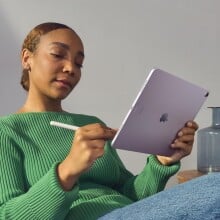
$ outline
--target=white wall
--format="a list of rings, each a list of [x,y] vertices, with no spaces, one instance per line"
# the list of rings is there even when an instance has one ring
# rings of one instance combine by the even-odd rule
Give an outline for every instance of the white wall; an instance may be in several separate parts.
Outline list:
[[[81,82],[71,96],[63,103],[68,111],[97,115],[109,125],[115,127],[119,126],[144,79],[152,67],[159,67],[204,87],[210,90],[210,96],[196,118],[201,127],[207,127],[211,122],[211,113],[207,106],[220,106],[219,96],[220,88],[219,89],[220,28],[219,22],[220,18],[219,10],[220,6],[220,1],[216,0],[165,0],[83,0],[65,0],[61,1],[47,0],[32,1],[28,0],[0,0],[0,25],[1,29],[0,54],[1,75],[0,88],[1,105],[0,116],[16,111],[22,104],[25,98],[25,93],[21,88],[19,84],[21,73],[19,54],[23,39],[30,29],[41,22],[50,21],[62,22],[74,28],[81,37],[84,42],[86,58],[83,70],[83,76]],[[124,162],[132,172],[137,173],[142,169],[146,160],[146,155],[123,151],[119,152]],[[189,169],[196,168],[196,141],[192,155],[182,161],[182,169]],[[169,184],[172,185],[176,183],[176,179],[172,178]]]

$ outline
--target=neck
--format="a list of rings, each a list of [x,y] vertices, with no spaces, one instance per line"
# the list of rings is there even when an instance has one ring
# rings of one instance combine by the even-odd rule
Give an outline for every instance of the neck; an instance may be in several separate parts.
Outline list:
[[[47,111],[62,112],[63,110],[61,104],[61,100],[54,100],[47,98],[42,99],[42,98],[39,99],[35,98],[37,97],[33,98],[28,95],[28,96],[24,105],[19,109],[17,113],[28,112],[43,112]]]

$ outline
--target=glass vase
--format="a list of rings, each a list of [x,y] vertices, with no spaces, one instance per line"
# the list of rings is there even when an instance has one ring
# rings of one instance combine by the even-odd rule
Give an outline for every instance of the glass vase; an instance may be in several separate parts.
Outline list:
[[[201,129],[197,132],[197,169],[202,172],[219,172],[220,170],[220,107],[208,107],[212,109],[212,125],[209,127]]]

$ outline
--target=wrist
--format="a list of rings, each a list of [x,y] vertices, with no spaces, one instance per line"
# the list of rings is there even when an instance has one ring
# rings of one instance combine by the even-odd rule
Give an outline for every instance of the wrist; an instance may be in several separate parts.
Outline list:
[[[63,189],[63,190],[68,191],[70,191],[77,182],[79,177],[79,175],[75,175],[70,172],[68,168],[70,167],[66,165],[65,161],[64,161],[58,165],[57,168],[57,174],[59,181],[60,184]]]
[[[152,172],[157,175],[161,176],[161,178],[168,178],[176,173],[180,168],[180,162],[173,163],[169,165],[164,165],[158,160],[156,155],[150,155],[147,162],[149,167],[151,171]]]
[[[160,164],[164,165],[165,166],[169,166],[173,164],[173,160],[171,158],[163,156],[156,155],[157,160],[161,163]]]

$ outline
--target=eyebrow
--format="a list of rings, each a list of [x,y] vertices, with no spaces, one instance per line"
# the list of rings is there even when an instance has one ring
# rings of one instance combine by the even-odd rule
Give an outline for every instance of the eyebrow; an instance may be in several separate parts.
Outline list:
[[[56,45],[60,46],[65,49],[67,50],[71,50],[70,49],[69,45],[66,44],[61,42],[53,42],[49,44],[52,45]],[[85,56],[83,52],[84,51],[79,51],[78,54],[84,58]]]

